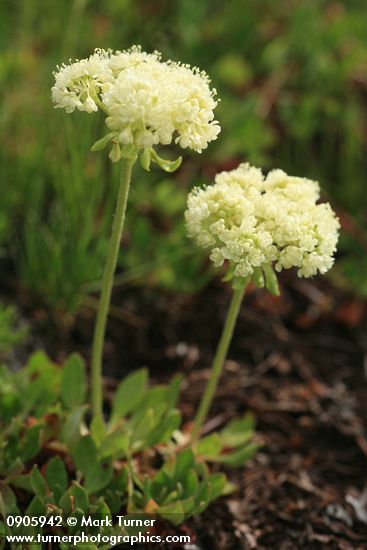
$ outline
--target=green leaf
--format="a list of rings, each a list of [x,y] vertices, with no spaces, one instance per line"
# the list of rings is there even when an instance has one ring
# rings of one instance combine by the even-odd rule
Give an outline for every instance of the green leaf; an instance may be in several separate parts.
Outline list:
[[[242,418],[237,418],[228,423],[226,426],[221,432],[222,435],[227,434],[233,434],[253,432],[255,428],[255,420],[254,416],[250,413],[246,413]]]
[[[24,465],[22,461],[18,456],[12,463],[6,471],[6,477],[5,481],[8,483],[10,482],[14,483],[15,479],[19,479],[20,475],[24,470]]]
[[[197,453],[202,456],[207,457],[218,456],[222,450],[223,446],[220,435],[218,433],[214,433],[200,440],[197,447]]]
[[[253,416],[247,413],[244,418],[240,419],[236,419],[231,422],[220,432],[219,437],[222,443],[222,446],[232,448],[242,446],[249,441],[254,434],[254,428],[255,424]]]
[[[77,469],[85,476],[88,471],[97,461],[97,448],[94,440],[88,435],[81,438],[73,450],[72,455],[74,463]]]
[[[86,382],[85,363],[83,358],[78,353],[73,353],[66,361],[63,371],[61,389],[61,397],[64,404],[67,408],[72,409],[84,403],[86,398]]]
[[[150,485],[151,491],[151,495],[157,503],[162,503],[163,499],[167,496],[168,492],[173,488],[175,483],[173,479],[174,467],[175,465],[173,461],[169,462],[166,462],[159,472],[155,476],[152,481]]]
[[[276,275],[272,266],[268,265],[263,265],[263,269],[265,276],[265,285],[271,294],[275,296],[279,296],[280,295],[280,291],[278,283],[277,275]]]
[[[21,456],[23,461],[26,462],[30,460],[36,456],[39,452],[41,448],[40,438],[40,434],[41,426],[39,425],[34,425],[27,430],[21,444]]]
[[[104,149],[108,144],[117,134],[116,132],[110,132],[105,135],[105,136],[98,140],[92,145],[91,150],[92,151],[94,152],[99,151]]]
[[[234,467],[240,467],[250,458],[251,458],[262,445],[259,443],[252,443],[232,453],[223,454],[220,456],[215,458],[211,458],[211,461],[220,463],[228,465]]]
[[[101,442],[106,435],[107,433],[106,426],[103,420],[103,419],[98,416],[94,416],[91,423],[90,428],[91,434],[93,439],[98,447],[100,446]]]
[[[150,420],[154,419],[154,423],[149,426],[151,430],[159,421],[167,410],[169,401],[169,394],[170,392],[169,387],[162,385],[161,386],[157,385],[144,393],[144,397],[138,405],[139,405],[133,413],[129,421],[129,428],[132,432],[132,438],[134,441],[138,439],[136,436],[136,431],[141,428],[143,429],[144,433],[147,433],[147,428],[144,428],[144,419],[150,416]]]
[[[146,148],[145,148],[141,154],[140,159],[141,166],[142,166],[144,170],[149,171],[150,171],[151,156],[151,152],[150,149]]]
[[[69,413],[66,420],[61,433],[62,438],[66,443],[70,449],[73,449],[78,442],[81,436],[81,427],[85,413],[88,408],[88,405],[82,405]]]
[[[99,501],[97,506],[95,512],[98,516],[103,518],[108,517],[110,520],[112,517],[111,511],[106,503],[102,497]]]
[[[131,434],[131,441],[134,445],[134,449],[143,448],[147,443],[147,438],[158,424],[160,418],[155,414],[155,410],[152,406],[149,409],[144,411],[144,415],[140,415],[140,422],[136,424]]]
[[[143,397],[145,392],[148,378],[147,369],[139,369],[126,377],[120,384],[117,389],[114,399],[112,407],[111,424],[115,423],[118,420],[134,410]]]
[[[85,514],[82,509],[81,509],[77,507],[76,506],[72,513],[73,517],[75,517],[77,521],[76,520],[76,524],[67,528],[68,534],[72,534],[74,535],[79,532],[80,532],[80,526],[83,518]]]
[[[192,469],[187,472],[185,479],[182,475],[181,477],[183,489],[183,497],[187,498],[196,494],[198,490],[199,486],[199,480],[197,472],[193,469]]]
[[[66,490],[68,483],[68,475],[65,466],[63,462],[59,456],[54,456],[48,463],[46,467],[45,474],[47,482],[52,492],[57,492],[61,491],[62,493]]]
[[[23,405],[19,395],[16,395],[8,393],[1,396],[0,403],[0,417],[3,425],[11,422],[16,416],[21,413],[24,403]],[[0,385],[2,382],[0,380]]]
[[[200,478],[205,479],[209,477],[210,473],[209,468],[206,462],[197,462],[195,466],[195,468]]]
[[[237,485],[227,480],[222,490],[221,496],[226,496],[230,495],[237,490]]]
[[[8,485],[4,484],[5,483],[0,482],[0,513],[5,516],[5,515],[13,513],[16,508],[17,503],[15,495]]]
[[[25,369],[21,372],[22,377],[28,376],[30,381],[27,387],[27,405],[28,409],[34,408],[34,414],[38,417],[42,415],[50,405],[56,401],[59,395],[59,387],[61,372],[60,368],[51,361],[44,352],[35,352],[30,358]]]
[[[36,373],[40,373],[44,371],[48,371],[49,366],[52,365],[52,362],[45,352],[40,350],[35,352],[29,357],[26,368],[29,372],[34,374]]]
[[[181,423],[181,415],[179,411],[172,410],[167,413],[163,420],[157,421],[152,415],[152,424],[148,426],[143,424],[144,430],[143,435],[140,430],[136,436],[136,431],[131,439],[134,441],[133,450],[135,451],[161,443],[166,443],[171,438],[174,431],[178,429]],[[150,416],[152,413],[152,409],[150,409]],[[150,420],[151,416],[148,417]]]
[[[112,466],[110,462],[98,462],[89,469],[86,476],[85,481],[85,488],[88,494],[96,493],[108,485],[111,480],[113,472]]]
[[[180,166],[182,162],[182,158],[181,156],[176,159],[177,160],[172,161],[163,159],[158,155],[154,149],[152,149],[151,152],[151,157],[153,161],[154,162],[158,165],[165,171],[169,173],[171,173],[177,170]]]
[[[167,520],[174,525],[178,525],[182,523],[185,518],[185,512],[183,504],[179,500],[171,503],[157,508],[157,512],[162,518]]]
[[[32,486],[31,479],[31,474],[26,474],[24,475],[18,475],[12,482],[12,486],[20,488],[25,490],[28,492],[35,492]]]
[[[191,449],[186,449],[178,454],[177,453],[176,459],[175,472],[174,476],[176,480],[180,480],[182,476],[185,476],[186,472],[193,468],[195,464],[195,458],[193,453]]]
[[[123,428],[109,434],[105,437],[101,443],[100,454],[101,457],[104,458],[112,456],[116,459],[126,455],[128,449],[129,437],[127,433]]]
[[[41,515],[45,514],[46,510],[46,506],[45,502],[41,499],[39,495],[35,495],[35,496],[30,503],[26,510],[26,514],[30,516],[35,515]]]
[[[86,491],[82,486],[75,482],[74,485],[67,490],[60,499],[59,504],[62,509],[64,513],[69,514],[73,512],[77,508],[81,509],[83,512],[87,512],[89,507],[89,502],[88,495]]]
[[[189,497],[180,501],[182,505],[183,509],[185,513],[185,519],[186,519],[191,515],[193,514],[195,509],[196,503],[194,498],[193,497]]]
[[[179,411],[175,410],[171,410],[148,435],[145,439],[144,444],[146,447],[155,445],[159,443],[164,443],[168,441],[171,437],[174,431],[178,429],[180,425],[181,421],[181,415]]]
[[[115,475],[103,493],[106,502],[113,514],[117,514],[118,511],[121,510],[122,505],[127,493],[129,485],[129,470],[126,465],[119,473]]]
[[[212,501],[221,496],[227,481],[225,474],[221,473],[216,473],[211,475],[207,481],[209,485],[210,489],[210,500]]]
[[[205,481],[202,485],[198,495],[195,500],[196,501],[195,512],[196,514],[200,514],[206,509],[210,502],[210,499],[211,489],[209,481]]]
[[[183,376],[180,374],[176,374],[173,378],[169,385],[169,386],[167,394],[167,404],[168,410],[172,409],[176,406],[178,399],[183,379]]]
[[[47,492],[47,485],[45,480],[37,466],[35,464],[32,471],[30,476],[31,486],[33,490],[33,491],[36,495],[45,496]]]
[[[142,410],[145,408],[147,409],[152,407],[156,410],[167,410],[168,406],[169,396],[169,387],[165,385],[156,385],[148,390],[144,395],[144,398],[140,404],[139,402],[139,407],[138,411]],[[163,409],[162,409],[162,405],[164,405]]]

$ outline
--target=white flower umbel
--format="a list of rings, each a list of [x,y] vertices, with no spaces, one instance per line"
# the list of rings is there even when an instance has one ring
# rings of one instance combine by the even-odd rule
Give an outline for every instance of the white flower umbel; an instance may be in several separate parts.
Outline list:
[[[247,284],[252,279],[259,288],[265,286],[274,294],[280,294],[274,270],[297,267],[299,277],[310,277],[318,272],[324,273],[332,266],[338,238],[339,222],[329,204],[317,204],[319,197],[319,183],[307,179],[289,176],[281,170],[274,170],[265,178],[260,170],[242,163],[237,169],[216,175],[215,184],[202,188],[195,188],[189,196],[187,209],[185,214],[188,233],[201,246],[211,250],[210,258],[216,266],[221,266],[227,260],[229,264],[228,280],[234,278],[232,297],[223,329],[213,361],[211,372],[195,418],[191,439],[196,442],[213,400],[223,368]]]
[[[138,156],[144,169],[149,170],[152,161],[168,172],[173,172],[181,163],[181,157],[173,161],[164,160],[156,153],[155,146],[175,143],[198,152],[206,148],[209,142],[216,138],[220,130],[219,124],[214,119],[213,111],[217,104],[216,91],[210,88],[210,82],[206,73],[172,61],[162,62],[159,52],[147,53],[142,51],[140,47],[135,46],[127,51],[97,50],[89,58],[62,65],[54,74],[56,83],[52,88],[52,99],[56,108],[63,108],[68,114],[76,110],[92,113],[101,110],[105,115],[109,132],[92,146],[93,151],[104,149],[109,144],[111,148],[109,156],[112,162],[121,161],[121,177],[112,231],[102,283],[102,288],[94,334],[91,371],[92,375],[92,403],[96,422],[101,423],[103,416],[102,376],[102,358],[105,333],[114,276],[123,229],[132,170]]]
[[[194,189],[189,196],[187,209],[185,216],[189,236],[195,238],[200,246],[211,249],[210,256],[215,266],[221,266],[226,260],[230,263],[235,277],[248,277],[259,274],[259,268],[268,268],[274,266],[277,271],[287,268],[296,267],[300,277],[309,277],[319,272],[324,273],[331,268],[338,238],[339,223],[329,204],[316,204],[319,197],[319,183],[307,179],[289,176],[281,170],[274,170],[265,178],[259,169],[242,164],[235,170],[221,173],[216,176],[214,185]]]
[[[98,50],[87,59],[61,66],[55,74],[55,84],[52,90],[52,98],[58,108],[63,108],[70,113],[76,109],[90,113],[100,108],[106,113],[106,123],[110,132],[93,146],[93,150],[101,149],[111,142],[112,146],[110,157],[113,162],[117,162],[122,157],[141,154],[141,161],[144,168],[149,169],[151,160],[157,163],[165,170],[171,171],[177,167],[179,163],[170,163],[161,159],[152,147],[159,145],[168,145],[174,142],[184,148],[188,148],[200,152],[207,147],[209,142],[215,139],[220,131],[220,126],[214,118],[214,110],[217,104],[216,91],[210,88],[210,81],[206,73],[195,68],[170,61],[164,62],[158,52],[148,54],[135,46],[129,50],[119,52]]]

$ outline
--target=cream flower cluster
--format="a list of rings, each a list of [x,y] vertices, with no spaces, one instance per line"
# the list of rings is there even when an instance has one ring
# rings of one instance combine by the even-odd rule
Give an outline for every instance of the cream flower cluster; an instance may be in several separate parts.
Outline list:
[[[63,108],[70,113],[76,109],[90,113],[101,108],[107,115],[106,122],[111,132],[111,139],[117,149],[121,146],[134,145],[139,149],[150,148],[158,144],[167,145],[174,141],[184,148],[189,148],[199,152],[206,148],[209,142],[216,138],[221,128],[215,119],[213,111],[217,104],[215,89],[210,89],[210,81],[206,73],[195,68],[170,61],[163,62],[158,51],[150,54],[144,52],[138,47],[134,47],[129,50],[118,52],[98,50],[87,59],[61,66],[55,74],[55,84],[52,89],[52,98],[57,107]],[[118,150],[113,155],[118,159]]]
[[[200,246],[211,249],[210,257],[215,266],[222,266],[225,260],[230,261],[236,277],[247,277],[252,275],[256,269],[273,265],[278,272],[285,268],[297,267],[299,277],[309,277],[319,272],[324,273],[331,268],[338,238],[339,222],[329,204],[316,204],[319,197],[319,183],[307,179],[289,176],[281,170],[273,170],[265,179],[261,170],[242,163],[238,168],[229,172],[222,172],[216,176],[214,185],[195,189],[189,194],[188,207],[185,214],[188,233]]]

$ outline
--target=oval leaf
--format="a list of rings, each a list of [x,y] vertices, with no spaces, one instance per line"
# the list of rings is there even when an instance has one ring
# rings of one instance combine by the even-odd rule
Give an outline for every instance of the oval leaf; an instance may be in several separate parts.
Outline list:
[[[109,133],[105,135],[105,136],[98,140],[92,145],[91,150],[91,151],[95,152],[101,150],[103,150],[113,138],[117,135],[116,132],[109,132]]]
[[[63,492],[66,490],[68,483],[68,477],[66,469],[64,464],[60,457],[56,456],[51,459],[47,464],[45,473],[47,481],[51,491],[60,490]]]
[[[61,387],[61,395],[63,403],[67,408],[72,409],[84,403],[86,398],[86,381],[85,364],[83,359],[78,353],[73,353],[66,361],[63,372]]]
[[[147,369],[139,369],[126,377],[120,384],[116,392],[112,408],[111,423],[115,422],[129,413],[132,412],[141,400],[145,392],[148,378]]]

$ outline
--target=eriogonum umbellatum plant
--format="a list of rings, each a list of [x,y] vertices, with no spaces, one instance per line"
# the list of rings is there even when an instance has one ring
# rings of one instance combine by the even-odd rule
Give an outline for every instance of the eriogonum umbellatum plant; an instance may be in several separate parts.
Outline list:
[[[221,128],[215,119],[213,111],[217,104],[215,89],[211,89],[208,75],[197,68],[171,61],[163,61],[159,52],[149,53],[143,52],[140,47],[135,46],[125,51],[97,50],[88,58],[62,65],[54,74],[56,83],[52,88],[52,98],[57,108],[63,108],[68,114],[76,110],[92,113],[101,110],[106,116],[106,122],[109,132],[91,147],[95,151],[111,146],[109,156],[112,162],[122,161],[121,180],[111,238],[104,275],[94,337],[92,360],[92,400],[95,417],[102,420],[102,392],[101,387],[102,355],[106,323],[116,263],[124,222],[132,169],[138,157],[145,170],[149,170],[151,162],[158,164],[162,169],[171,172],[178,168],[181,162],[181,156],[175,161],[168,161],[161,158],[154,147],[159,145],[166,146],[174,142],[181,147],[200,152],[207,147],[209,142],[216,138]]]
[[[246,286],[252,280],[259,287],[266,286],[272,294],[279,294],[276,272],[295,267],[299,277],[310,277],[319,272],[324,274],[332,267],[338,239],[339,221],[328,203],[316,203],[320,197],[320,188],[318,182],[304,178],[289,176],[282,170],[273,170],[265,178],[260,169],[242,163],[237,169],[217,174],[214,185],[194,189],[189,196],[187,209],[185,214],[188,233],[201,247],[209,249],[212,262],[218,267],[228,262],[227,280],[233,279],[234,292],[226,321],[214,360],[212,373],[196,418],[193,434],[195,440],[208,412],[226,356]]]
[[[98,150],[110,145],[110,159],[114,162],[123,161],[121,182],[95,332],[92,361],[92,397],[95,415],[102,418],[101,365],[105,327],[118,249],[121,237],[132,168],[138,157],[144,169],[149,170],[152,161],[168,172],[175,170],[181,164],[181,157],[174,161],[166,161],[157,154],[156,146],[170,145],[173,141],[180,146],[200,152],[218,135],[220,128],[212,113],[217,104],[216,91],[210,88],[210,80],[204,71],[171,61],[164,62],[158,52],[148,54],[135,46],[129,50],[121,52],[98,50],[87,59],[61,66],[55,74],[55,85],[52,89],[52,96],[56,106],[72,113],[76,109],[90,113],[101,110],[105,113],[109,132],[92,146],[92,150]],[[294,267],[300,277],[310,277],[318,272],[325,273],[331,268],[338,238],[339,222],[328,203],[319,203],[320,189],[317,182],[302,178],[289,176],[281,170],[274,170],[264,177],[260,169],[242,163],[237,169],[216,175],[214,185],[194,189],[188,199],[188,207],[185,214],[188,233],[201,246],[210,250],[210,257],[216,267],[228,264],[227,280],[232,280],[234,291],[227,318],[214,360],[212,374],[197,413],[192,436],[195,442],[208,411],[221,373],[245,290],[251,280],[260,288],[265,286],[272,294],[279,294],[276,272]]]

